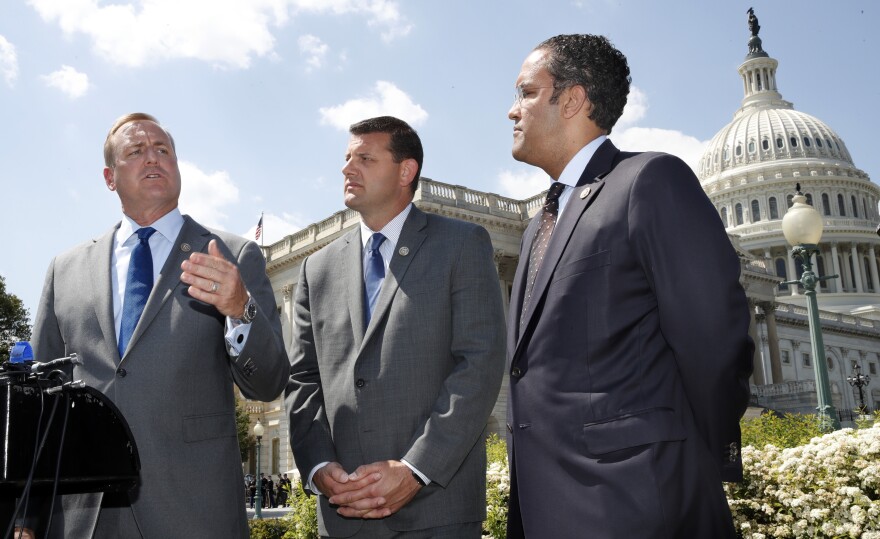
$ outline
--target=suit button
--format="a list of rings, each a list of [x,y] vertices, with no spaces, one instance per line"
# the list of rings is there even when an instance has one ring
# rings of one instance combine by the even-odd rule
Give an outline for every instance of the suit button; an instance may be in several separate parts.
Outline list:
[[[518,367],[514,367],[511,371],[511,376],[518,378],[522,376],[522,370]]]
[[[356,382],[356,387],[359,388],[363,388],[366,384],[365,380],[361,379],[358,379]]]
[[[116,372],[116,375],[121,378],[123,378],[127,375],[127,371],[123,368],[118,368]]]

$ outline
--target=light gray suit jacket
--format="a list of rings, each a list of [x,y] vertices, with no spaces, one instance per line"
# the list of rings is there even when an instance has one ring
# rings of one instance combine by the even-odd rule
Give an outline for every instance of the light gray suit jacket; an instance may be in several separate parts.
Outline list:
[[[234,235],[209,230],[187,217],[153,289],[124,357],[118,355],[111,295],[111,260],[115,227],[99,239],[85,243],[55,258],[48,271],[34,328],[34,356],[44,361],[76,352],[84,364],[73,369],[73,377],[103,392],[114,402],[129,423],[139,451],[142,466],[139,485],[129,493],[132,506],[103,510],[121,512],[113,517],[134,520],[144,537],[248,537],[242,471],[235,423],[233,382],[250,398],[269,401],[277,396],[284,387],[288,368],[274,296],[265,271],[265,261],[256,244]],[[195,251],[206,252],[209,240],[216,238],[225,257],[237,263],[246,287],[259,304],[258,315],[251,328],[245,348],[237,358],[229,357],[225,340],[225,318],[214,307],[191,298],[180,278],[182,261]],[[53,532],[75,538],[90,537],[98,515],[101,495],[65,496],[63,521],[53,520]]]
[[[286,392],[294,457],[304,479],[319,462],[338,461],[349,473],[361,464],[404,458],[432,480],[411,502],[386,520],[390,529],[407,531],[485,519],[485,459],[484,430],[499,390],[504,360],[504,325],[499,283],[489,236],[483,227],[430,214],[413,207],[404,225],[369,326],[365,328],[361,238],[359,228],[337,240],[303,262],[295,299],[295,328],[291,351],[291,377]],[[341,518],[320,495],[319,524],[320,534],[343,538],[359,532],[361,520]]]

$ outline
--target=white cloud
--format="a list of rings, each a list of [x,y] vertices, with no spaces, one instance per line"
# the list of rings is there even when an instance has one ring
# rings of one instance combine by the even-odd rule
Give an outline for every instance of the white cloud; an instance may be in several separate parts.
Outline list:
[[[229,216],[225,213],[225,208],[239,201],[239,190],[231,180],[228,173],[224,171],[219,171],[208,173],[201,170],[194,164],[184,161],[179,161],[179,166],[182,178],[182,187],[179,205],[183,213],[188,214],[203,225],[220,229],[225,229],[223,224]]]
[[[87,74],[79,72],[71,66],[63,65],[60,70],[55,71],[48,75],[41,76],[41,78],[48,86],[57,88],[73,100],[84,96],[87,92],[89,88],[89,80]]]
[[[520,200],[529,198],[547,189],[550,184],[550,178],[543,170],[536,168],[529,168],[518,170],[505,170],[500,173],[497,178],[498,192],[500,195]]]
[[[264,213],[263,218],[263,235],[262,239],[257,241],[262,244],[269,245],[278,241],[289,235],[301,230],[305,225],[303,224],[304,220],[298,216],[284,213],[280,216],[270,213]],[[256,225],[260,217],[256,217],[253,224],[242,236],[248,239],[255,239]]]
[[[623,130],[638,123],[646,116],[649,105],[647,95],[636,86],[631,86],[626,105],[621,116],[613,128]]]
[[[394,83],[383,81],[377,81],[372,96],[352,99],[340,105],[319,109],[322,125],[330,125],[344,131],[353,123],[367,118],[384,115],[389,115],[397,117],[414,126],[423,124],[428,119],[428,113],[419,105],[413,102],[409,95],[402,91]]]
[[[68,35],[81,34],[88,36],[96,53],[113,63],[130,67],[136,67],[168,60],[185,58],[203,61],[225,68],[247,68],[254,57],[272,56],[275,43],[273,32],[286,25],[292,14],[307,12],[319,14],[366,16],[368,25],[378,28],[385,41],[409,34],[412,26],[400,12],[396,2],[385,0],[251,0],[244,2],[237,0],[127,0],[112,4],[97,0],[27,0],[45,21],[55,23]]]
[[[8,86],[12,87],[17,79],[18,73],[18,65],[16,51],[14,46],[4,36],[0,35],[0,76],[2,76]]]
[[[620,132],[615,129],[610,137],[618,148],[627,151],[661,151],[675,155],[682,159],[696,172],[698,171],[699,161],[708,144],[708,141],[701,141],[696,138],[678,131],[657,128],[631,127]]]
[[[307,57],[306,62],[308,71],[315,69],[320,69],[323,65],[324,61],[329,50],[329,46],[316,36],[310,34],[306,34],[298,38],[298,43],[301,53]]]

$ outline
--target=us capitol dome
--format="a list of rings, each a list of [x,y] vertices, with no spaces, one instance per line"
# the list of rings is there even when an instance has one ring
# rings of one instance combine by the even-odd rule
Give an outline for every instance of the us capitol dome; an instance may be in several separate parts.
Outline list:
[[[743,84],[744,97],[732,120],[712,138],[699,163],[698,174],[703,188],[717,209],[728,233],[741,250],[764,262],[771,273],[790,281],[801,274],[801,266],[790,255],[790,249],[782,233],[781,220],[789,207],[798,182],[807,200],[823,217],[824,229],[814,266],[820,275],[837,275],[841,277],[822,282],[818,297],[821,309],[880,320],[880,283],[878,279],[880,240],[877,235],[879,188],[855,163],[843,140],[830,126],[812,115],[795,110],[792,103],[783,99],[777,85],[777,61],[763,50],[756,17],[749,20],[752,33],[745,61],[737,68]],[[783,285],[777,293],[778,300],[803,305],[805,300],[796,287]]]

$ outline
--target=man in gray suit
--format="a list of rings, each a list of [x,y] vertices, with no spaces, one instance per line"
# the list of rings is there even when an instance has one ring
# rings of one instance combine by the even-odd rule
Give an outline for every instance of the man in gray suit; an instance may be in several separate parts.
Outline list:
[[[516,81],[516,98],[511,109],[514,159],[542,168],[552,181],[545,204],[523,235],[520,259],[512,289],[508,321],[510,502],[509,538],[683,539],[736,537],[721,481],[741,478],[739,421],[748,403],[753,346],[748,334],[749,316],[746,297],[739,281],[741,266],[717,213],[688,165],[670,154],[621,152],[606,138],[623,111],[631,82],[626,58],[603,36],[562,34],[539,44],[526,59]]]
[[[483,227],[422,212],[411,204],[424,156],[418,136],[407,123],[392,117],[379,117],[353,124],[343,173],[345,204],[360,213],[362,225],[303,261],[296,294],[290,378],[286,392],[294,457],[307,487],[319,497],[319,529],[322,536],[478,538],[485,515],[485,427],[498,393],[503,367],[504,339],[502,304],[489,236]]]
[[[273,293],[265,272],[265,261],[257,245],[232,234],[206,229],[178,210],[181,181],[173,139],[152,116],[135,112],[118,119],[106,137],[104,179],[109,190],[117,192],[122,205],[122,220],[104,235],[55,258],[48,271],[34,327],[35,356],[44,361],[76,352],[84,364],[73,369],[72,376],[105,393],[127,419],[138,448],[142,467],[138,486],[128,493],[66,496],[57,504],[51,527],[54,535],[74,538],[243,537],[248,536],[240,455],[235,426],[233,381],[249,399],[273,400],[283,389],[288,367]]]

